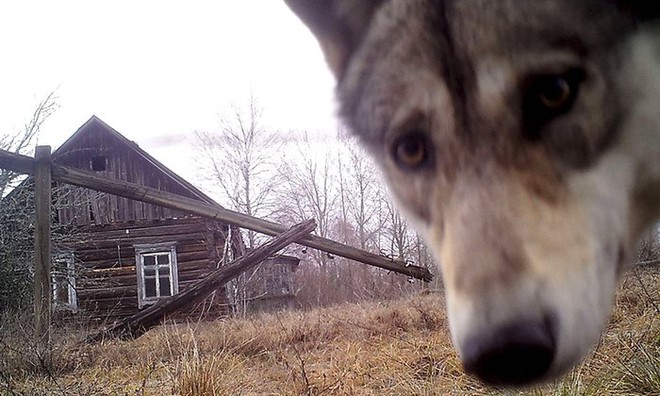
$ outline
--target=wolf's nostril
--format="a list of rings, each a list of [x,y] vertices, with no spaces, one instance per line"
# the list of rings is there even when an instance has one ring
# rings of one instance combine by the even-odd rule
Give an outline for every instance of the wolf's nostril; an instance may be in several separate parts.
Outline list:
[[[463,350],[463,360],[466,371],[476,376],[483,381],[495,385],[520,385],[529,383],[539,379],[546,373],[553,359],[555,350],[555,342],[552,329],[548,321],[534,321],[518,322],[501,327],[489,335],[479,334],[468,339]]]

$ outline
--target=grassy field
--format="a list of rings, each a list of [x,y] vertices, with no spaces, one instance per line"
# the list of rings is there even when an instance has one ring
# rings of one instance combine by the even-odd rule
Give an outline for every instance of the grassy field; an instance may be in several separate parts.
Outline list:
[[[599,345],[585,363],[557,382],[540,387],[509,391],[486,388],[462,373],[461,366],[450,343],[443,301],[440,295],[422,295],[392,302],[346,305],[307,312],[289,312],[243,320],[234,319],[185,325],[164,325],[133,341],[108,341],[101,344],[85,345],[80,342],[85,333],[68,328],[56,330],[50,362],[39,358],[19,320],[4,319],[0,337],[0,394],[39,395],[403,395],[660,395],[660,269],[656,267],[631,271],[623,281],[617,297],[614,315]]]

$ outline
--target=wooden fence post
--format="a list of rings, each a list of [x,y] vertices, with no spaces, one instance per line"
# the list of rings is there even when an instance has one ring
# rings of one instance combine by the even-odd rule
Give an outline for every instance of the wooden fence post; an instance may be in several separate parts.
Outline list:
[[[34,301],[35,327],[35,336],[42,358],[46,358],[50,342],[51,284],[50,274],[51,266],[51,146],[37,146],[35,152],[35,170],[34,174],[35,190],[34,202],[35,206],[35,232],[34,236],[35,250]]]

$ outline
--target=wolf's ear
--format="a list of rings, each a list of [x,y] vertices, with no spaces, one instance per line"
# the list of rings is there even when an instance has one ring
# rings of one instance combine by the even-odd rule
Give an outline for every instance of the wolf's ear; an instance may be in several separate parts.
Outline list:
[[[326,60],[336,77],[340,79],[344,72],[350,57],[359,45],[368,28],[375,10],[381,5],[384,0],[284,0],[288,5],[311,30],[319,42],[325,55]]]

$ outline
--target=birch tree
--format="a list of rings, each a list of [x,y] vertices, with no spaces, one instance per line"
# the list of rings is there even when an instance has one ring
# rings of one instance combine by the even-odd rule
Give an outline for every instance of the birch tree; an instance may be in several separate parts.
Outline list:
[[[267,128],[263,125],[263,110],[252,94],[244,106],[233,105],[228,113],[221,117],[218,129],[211,131],[195,131],[193,145],[196,154],[195,160],[202,171],[202,181],[219,188],[218,192],[223,198],[222,203],[237,211],[254,217],[267,218],[272,217],[276,190],[280,181],[278,170],[282,144],[282,140],[278,132]],[[229,294],[235,314],[242,316],[247,314],[247,286],[257,271],[248,271],[232,281],[228,285]],[[255,248],[259,241],[260,236],[252,230],[243,230],[247,248]]]
[[[218,187],[225,202],[232,209],[254,217],[270,218],[274,209],[273,204],[276,188],[280,182],[279,161],[282,145],[281,137],[277,131],[267,129],[262,123],[263,111],[255,97],[251,96],[244,107],[234,106],[227,116],[221,117],[218,129],[211,131],[195,131],[193,145],[196,155],[196,161],[204,173],[203,181]],[[246,231],[246,242],[249,248],[254,247],[256,242],[256,232]]]

